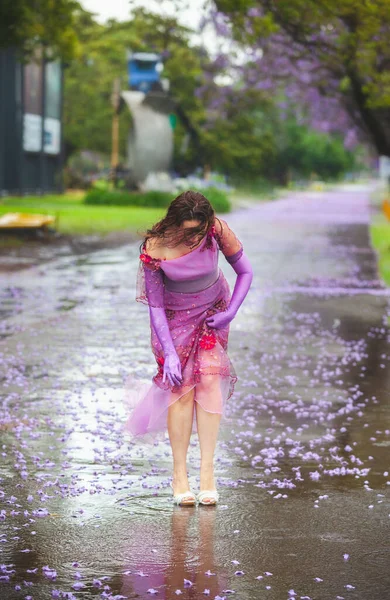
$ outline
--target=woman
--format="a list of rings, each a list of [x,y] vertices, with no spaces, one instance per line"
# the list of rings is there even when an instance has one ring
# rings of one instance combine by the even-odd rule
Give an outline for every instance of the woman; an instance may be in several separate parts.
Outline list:
[[[237,378],[227,353],[229,326],[248,292],[253,276],[251,265],[243,250],[242,244],[224,220],[218,219],[212,206],[205,196],[196,191],[185,191],[172,201],[164,218],[148,231],[142,244],[137,279],[136,300],[149,305],[152,349],[157,363],[158,371],[147,391],[141,393],[124,429],[135,436],[155,435],[168,429],[173,456],[173,481],[171,485],[176,504],[194,505],[196,499],[203,504],[214,504],[220,499],[214,483],[213,461],[220,421],[225,414],[226,403],[232,394]],[[200,490],[197,499],[188,484],[186,458],[192,431],[198,432],[201,456]],[[227,281],[218,266],[219,249],[238,275],[231,297]]]

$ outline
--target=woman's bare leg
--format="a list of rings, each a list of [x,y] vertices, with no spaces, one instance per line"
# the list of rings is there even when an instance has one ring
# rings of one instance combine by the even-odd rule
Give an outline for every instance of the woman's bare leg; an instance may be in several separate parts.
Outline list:
[[[195,388],[192,388],[189,392],[168,407],[167,427],[173,455],[173,479],[172,484],[174,494],[182,493],[189,490],[189,486],[186,461],[187,454],[192,428],[194,404],[194,396]]]
[[[201,456],[200,483],[200,490],[215,490],[214,473],[214,454],[220,425],[221,415],[217,413],[211,413],[204,410],[198,402],[196,402],[196,417]],[[205,498],[205,501],[209,501],[211,498]]]

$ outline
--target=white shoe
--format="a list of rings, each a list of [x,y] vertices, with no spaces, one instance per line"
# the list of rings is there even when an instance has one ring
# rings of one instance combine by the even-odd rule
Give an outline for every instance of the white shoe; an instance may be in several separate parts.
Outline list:
[[[218,502],[219,498],[219,494],[217,490],[204,490],[200,492],[199,492],[197,496],[197,499],[200,504],[205,505],[214,505]],[[207,501],[204,501],[205,497],[211,499]]]
[[[193,506],[196,502],[196,498],[195,493],[191,490],[189,490],[189,491],[174,495],[173,500],[176,505]],[[173,491],[173,488],[172,483],[169,484]]]

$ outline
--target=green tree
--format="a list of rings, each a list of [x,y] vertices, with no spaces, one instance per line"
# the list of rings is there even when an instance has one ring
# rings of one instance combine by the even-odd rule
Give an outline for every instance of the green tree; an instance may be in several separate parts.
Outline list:
[[[268,116],[273,110],[272,104],[262,99],[256,91],[242,93],[239,89],[234,93],[230,93],[224,104],[224,108],[208,127],[203,130],[202,139],[204,147],[205,160],[214,170],[222,172],[228,175],[252,179],[269,175],[269,165],[276,157],[277,149],[274,131],[269,126]]]
[[[293,118],[289,118],[285,122],[281,122],[277,128],[278,132],[275,136],[277,140],[277,150],[275,154],[275,160],[269,163],[269,176],[283,184],[287,184],[291,173],[296,177],[308,178],[314,173],[323,180],[336,179],[346,172],[355,169],[355,154],[344,148],[341,136],[319,133],[297,123]]]
[[[77,37],[74,31],[74,14],[79,6],[78,2],[71,0],[40,0],[36,3],[29,0],[3,0],[0,4],[0,47],[16,47],[22,57],[29,58],[37,47],[45,46],[49,48],[53,58],[61,58],[68,61],[77,55]]]

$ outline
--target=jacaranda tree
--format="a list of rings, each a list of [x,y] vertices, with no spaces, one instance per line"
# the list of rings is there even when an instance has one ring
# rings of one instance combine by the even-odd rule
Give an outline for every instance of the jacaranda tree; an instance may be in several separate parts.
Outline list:
[[[239,44],[245,52],[245,59],[234,60],[234,53],[226,50],[215,62],[235,75],[234,79],[249,88],[262,90],[277,98],[282,111],[294,110],[299,121],[325,132],[344,132],[345,146],[351,148],[360,140],[370,143],[379,154],[390,156],[390,0],[259,0],[215,0],[203,25],[212,20],[218,34]]]

